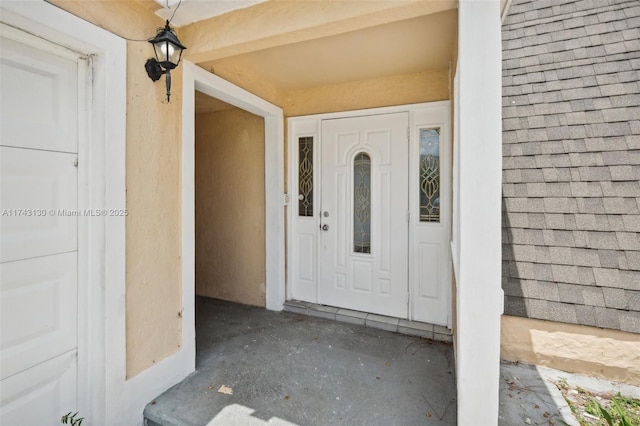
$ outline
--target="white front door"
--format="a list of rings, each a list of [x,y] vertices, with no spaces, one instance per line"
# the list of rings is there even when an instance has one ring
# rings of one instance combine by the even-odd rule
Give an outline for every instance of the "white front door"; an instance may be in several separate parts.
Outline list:
[[[77,408],[78,296],[78,218],[73,215],[77,208],[78,184],[77,162],[78,152],[78,103],[81,59],[72,52],[39,39],[3,26],[2,47],[0,54],[1,70],[1,114],[2,120],[0,144],[1,182],[0,205],[0,310],[1,314],[0,333],[0,425],[55,425],[60,423],[61,416]]]
[[[408,134],[409,117],[407,112],[326,120],[322,120],[320,237],[318,303],[384,315],[406,318],[408,314]]]
[[[451,182],[450,103],[446,101],[362,111],[290,118],[289,125],[291,172],[290,181],[297,185],[292,190],[298,200],[290,205],[289,299],[340,307],[447,326],[451,326],[451,252],[450,248]]]

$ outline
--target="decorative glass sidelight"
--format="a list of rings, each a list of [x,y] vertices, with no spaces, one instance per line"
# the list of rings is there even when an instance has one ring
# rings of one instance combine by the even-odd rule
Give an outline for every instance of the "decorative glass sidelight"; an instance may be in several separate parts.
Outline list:
[[[430,128],[428,129],[420,129],[419,136],[420,151],[419,176],[419,193],[420,222],[440,222],[440,169],[439,144],[440,128]]]
[[[299,155],[298,157],[299,161],[298,180],[299,178],[298,212],[299,216],[306,217],[313,217],[313,137],[300,137],[298,141]]]
[[[362,151],[355,156],[354,163],[354,228],[353,232],[354,244],[354,252],[359,253],[371,253],[371,157]]]

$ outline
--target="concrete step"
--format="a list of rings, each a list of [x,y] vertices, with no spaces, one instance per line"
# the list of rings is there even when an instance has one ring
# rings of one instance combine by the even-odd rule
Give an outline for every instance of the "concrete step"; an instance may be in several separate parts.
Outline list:
[[[329,319],[337,321],[390,331],[412,336],[416,336],[433,340],[452,343],[452,331],[448,328],[444,326],[374,314],[358,311],[322,305],[308,302],[293,300],[285,301],[284,307],[284,311],[304,315]]]

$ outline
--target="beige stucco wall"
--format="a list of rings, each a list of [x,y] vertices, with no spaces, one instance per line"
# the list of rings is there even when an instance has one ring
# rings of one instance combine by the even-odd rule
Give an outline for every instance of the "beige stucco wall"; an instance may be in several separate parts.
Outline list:
[[[182,324],[181,233],[181,177],[180,173],[181,153],[181,67],[172,72],[171,104],[167,104],[164,91],[164,78],[155,84],[149,79],[144,68],[145,60],[153,54],[145,44],[128,42],[128,59],[127,153],[126,160],[127,208],[129,212],[126,223],[126,281],[127,367],[127,376],[131,377],[180,349]]]
[[[294,116],[343,111],[426,102],[444,100],[449,99],[448,69],[442,69],[388,77],[323,86],[309,89],[288,91],[285,96],[285,101],[283,105],[285,116]]]
[[[171,104],[166,104],[164,79],[154,83],[146,75],[144,64],[153,53],[150,43],[129,41],[127,45],[126,204],[129,214],[126,219],[126,328],[127,378],[132,377],[177,351],[180,347],[182,326],[181,271],[180,153],[181,149],[181,67],[173,72]],[[49,0],[55,5],[120,36],[132,39],[149,39],[164,22],[138,3],[130,1],[93,1]]]
[[[282,108],[287,117],[400,105],[445,100],[449,99],[449,69],[431,70],[409,74],[396,75],[373,79],[348,82],[305,89],[284,91],[276,89],[272,85],[256,76],[254,71],[245,69],[227,68],[221,64],[216,67],[204,67],[209,71]]]
[[[255,70],[230,66],[226,64],[219,64],[215,66],[210,66],[206,64],[197,64],[204,69],[238,86],[275,105],[281,106],[283,103],[283,91],[275,87],[269,82],[259,75],[259,70]]]
[[[195,175],[196,211],[196,294],[258,306],[265,306],[265,236],[264,119],[239,109],[234,109],[196,115],[196,170]]]
[[[564,371],[589,375],[636,385],[640,385],[640,335],[606,329],[503,315],[501,335],[501,357],[507,360],[552,367]]]

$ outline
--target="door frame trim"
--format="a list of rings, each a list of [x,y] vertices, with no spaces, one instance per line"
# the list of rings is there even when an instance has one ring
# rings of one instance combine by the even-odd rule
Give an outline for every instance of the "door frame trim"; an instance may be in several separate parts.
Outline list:
[[[270,310],[282,311],[285,299],[285,227],[283,190],[284,186],[284,117],[282,109],[231,83],[185,60],[183,64],[182,135],[182,241],[183,323],[183,344],[180,352],[186,352],[191,371],[195,368],[195,171],[195,94],[196,90],[264,118],[265,134],[265,265],[266,280],[265,284],[266,308]]]
[[[293,203],[297,203],[297,189],[298,177],[296,161],[298,157],[294,125],[303,121],[316,121],[317,125],[311,130],[311,126],[306,126],[307,131],[301,133],[315,136],[315,142],[320,143],[322,139],[321,124],[324,120],[405,112],[409,113],[409,126],[411,138],[409,146],[411,150],[411,142],[415,138],[414,131],[415,124],[414,115],[418,110],[451,108],[451,100],[440,101],[365,109],[289,117],[287,121],[288,155],[288,177],[287,192],[291,201],[287,209],[287,273],[286,300],[293,300],[293,278],[296,271],[297,253],[294,249],[295,245],[296,218]],[[448,310],[448,316],[446,324],[441,324],[451,328],[452,314],[451,310],[452,284],[447,287],[447,293],[445,300]],[[321,170],[314,171],[314,205],[319,206],[319,197],[315,182],[319,182]],[[413,281],[409,280],[408,314],[413,318],[412,303]],[[317,257],[318,250],[316,246],[314,276],[316,280],[315,289],[315,303],[317,303],[318,269]],[[447,252],[449,256],[449,265],[452,261],[449,247],[451,236],[451,231],[449,231],[449,241],[447,241]],[[314,149],[314,164],[319,164],[319,150]],[[454,140],[448,139],[450,151],[447,161],[451,161],[452,144]],[[411,236],[409,236],[409,259],[413,252],[411,245]],[[314,218],[317,223],[317,211],[314,211]],[[447,281],[451,281],[452,276],[449,272]],[[448,218],[450,226],[452,218]],[[451,123],[449,118],[447,125]],[[451,164],[447,169],[451,170]],[[411,270],[411,263],[408,268]],[[447,270],[451,269],[448,265]]]

